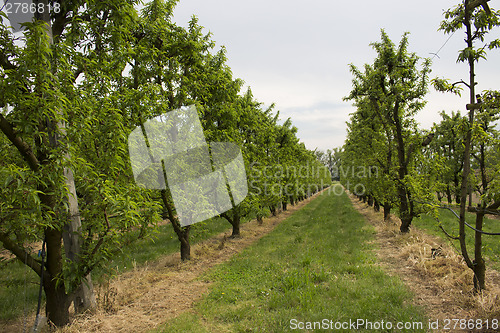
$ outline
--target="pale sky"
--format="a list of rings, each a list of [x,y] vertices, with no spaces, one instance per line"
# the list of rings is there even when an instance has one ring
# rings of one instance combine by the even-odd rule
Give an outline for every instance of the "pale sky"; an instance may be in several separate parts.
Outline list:
[[[252,90],[256,99],[268,106],[274,102],[282,120],[291,117],[294,125],[298,127],[298,136],[308,149],[318,148],[322,150],[342,146],[346,135],[346,122],[354,109],[349,102],[343,102],[342,98],[350,93],[352,77],[348,68],[349,62],[361,68],[366,63],[372,63],[376,55],[369,43],[380,40],[380,29],[384,28],[393,42],[398,44],[404,32],[409,31],[409,50],[422,57],[430,57],[443,46],[449,36],[437,31],[445,10],[458,4],[460,0],[364,0],[352,1],[318,0],[301,1],[295,0],[180,0],[174,12],[174,19],[180,26],[185,26],[192,15],[196,15],[206,32],[210,31],[218,45],[223,45],[227,48],[228,63],[235,77],[243,79]],[[465,47],[464,34],[461,30],[454,35],[433,60],[431,77],[445,77],[457,82],[468,77],[467,64],[456,64],[458,50]],[[439,112],[443,110],[448,112],[460,110],[465,114],[465,105],[468,101],[466,92],[461,97],[435,92],[432,87],[427,97],[428,105],[415,117],[423,128],[430,128],[433,122],[439,122]],[[489,89],[500,89],[500,49],[489,53],[488,62],[481,61],[477,66],[478,91]],[[500,8],[500,0],[489,1],[491,8]],[[498,29],[491,34],[498,37]]]

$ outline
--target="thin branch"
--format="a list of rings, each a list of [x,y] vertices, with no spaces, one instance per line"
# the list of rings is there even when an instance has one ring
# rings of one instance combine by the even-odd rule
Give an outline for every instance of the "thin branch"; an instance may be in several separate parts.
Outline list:
[[[457,236],[453,236],[448,233],[443,227],[442,225],[439,225],[440,229],[444,232],[447,237],[454,240],[459,240],[459,237]]]
[[[17,149],[33,171],[37,171],[40,164],[31,147],[18,136],[15,130],[10,122],[0,113],[0,129]]]
[[[470,85],[464,81],[463,80],[459,80],[461,81],[458,81],[454,83],[451,85],[451,89],[449,90],[451,90],[456,86],[460,84],[464,84],[466,86],[470,89]]]

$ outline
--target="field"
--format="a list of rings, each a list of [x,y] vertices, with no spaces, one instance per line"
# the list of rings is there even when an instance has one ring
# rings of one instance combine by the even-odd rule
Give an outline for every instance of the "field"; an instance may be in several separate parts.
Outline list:
[[[398,234],[398,220],[393,216],[389,222],[383,222],[381,213],[375,213],[372,208],[345,193],[338,195],[327,190],[293,207],[276,217],[265,219],[263,225],[258,225],[254,219],[242,225],[242,239],[228,239],[228,224],[218,220],[197,227],[202,229],[193,248],[194,258],[186,264],[179,260],[168,226],[163,226],[155,240],[145,240],[128,249],[106,269],[95,275],[99,307],[95,313],[77,317],[71,326],[58,330],[62,332],[272,332],[311,331],[340,328],[345,330],[376,331],[426,332],[431,323],[443,324],[448,317],[496,319],[500,313],[498,306],[499,288],[493,288],[481,298],[470,293],[470,273],[452,247],[433,230],[434,224],[426,216],[418,220],[409,235]],[[21,300],[9,319],[2,319],[2,332],[21,332],[23,304]],[[10,285],[17,285],[20,294],[24,285],[23,272],[13,269]],[[488,283],[497,285],[500,275],[489,268]],[[32,298],[36,299],[36,286],[32,282]],[[437,257],[433,255],[432,248],[442,249]],[[403,325],[406,329],[397,330],[396,325]],[[32,321],[32,315],[28,315],[28,326]]]
[[[395,323],[427,322],[424,312],[411,304],[411,294],[398,278],[389,276],[378,266],[373,244],[374,230],[352,206],[347,195],[338,196],[324,194],[287,220],[266,236],[228,262],[203,275],[201,279],[212,284],[210,291],[203,299],[196,303],[193,310],[184,314],[156,331],[163,332],[286,332],[311,322],[321,322],[325,324],[324,320],[342,323],[362,319],[373,323],[381,321]]]

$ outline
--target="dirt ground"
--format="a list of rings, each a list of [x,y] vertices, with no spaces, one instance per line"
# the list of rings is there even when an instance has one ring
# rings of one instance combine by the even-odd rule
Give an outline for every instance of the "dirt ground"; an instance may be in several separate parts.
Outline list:
[[[414,300],[415,304],[423,307],[431,321],[439,320],[442,324],[444,319],[500,319],[500,273],[487,268],[486,286],[487,290],[479,295],[473,293],[473,274],[456,251],[449,243],[438,238],[427,234],[413,226],[409,234],[401,234],[399,230],[400,220],[392,214],[389,221],[384,221],[382,211],[377,213],[369,206],[351,195],[351,200],[354,206],[376,230],[377,255],[381,266],[389,275],[398,275],[414,294]],[[484,330],[480,332],[498,332],[498,330]]]
[[[97,288],[98,308],[93,314],[76,316],[70,326],[56,331],[60,333],[87,332],[145,332],[176,316],[185,311],[189,311],[208,289],[210,285],[197,278],[202,274],[214,266],[225,261],[271,231],[281,222],[309,202],[311,197],[274,217],[266,218],[261,226],[255,221],[251,221],[241,226],[241,238],[231,239],[229,231],[204,242],[191,246],[192,260],[181,263],[179,253],[167,256],[160,260],[134,269],[118,276],[109,281],[109,285],[101,286]],[[413,227],[409,234],[403,235],[399,233],[399,221],[393,215],[389,221],[384,222],[382,213],[375,213],[372,208],[350,196],[354,206],[377,231],[375,241],[380,265],[388,274],[399,276],[415,295],[414,302],[423,307],[431,320],[451,318],[472,318],[477,319],[500,318],[500,273],[491,270],[487,270],[487,281],[488,291],[481,295],[473,295],[472,290],[472,274],[450,245]],[[22,332],[22,321],[0,328],[3,332]]]

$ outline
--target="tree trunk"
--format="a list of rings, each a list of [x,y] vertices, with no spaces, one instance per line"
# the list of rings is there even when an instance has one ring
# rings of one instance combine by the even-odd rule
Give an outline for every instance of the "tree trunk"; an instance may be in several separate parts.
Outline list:
[[[231,238],[241,237],[240,236],[240,223],[241,217],[238,211],[238,208],[235,207],[228,212],[222,213],[221,216],[225,218],[232,226],[232,233]]]
[[[240,223],[238,218],[238,221],[234,221],[232,224],[232,233],[231,238],[236,238],[241,236],[240,231]]]
[[[474,290],[477,292],[481,291],[485,289],[485,272],[486,268],[485,266],[485,262],[482,256],[482,233],[475,231],[475,256],[473,269],[474,273],[474,280],[473,278],[474,286]],[[478,212],[476,215],[476,223],[475,228],[478,230],[482,230],[483,228],[484,213]]]
[[[470,162],[472,139],[472,130],[474,123],[474,114],[475,109],[473,106],[469,111],[469,116],[466,135],[464,143],[463,161],[463,167],[460,191],[460,207],[459,230],[459,240],[461,252],[464,260],[468,267],[474,270],[474,265],[468,254],[466,242],[466,232],[465,228],[466,212],[466,204],[469,187]],[[474,63],[475,61],[472,53],[470,53],[468,58],[469,70],[469,100],[471,105],[473,105],[475,101],[475,74]],[[467,8],[469,4],[467,0],[466,0],[465,5],[464,24],[466,28],[466,33],[467,37],[466,42],[469,49],[472,50],[474,46],[473,43],[473,34],[471,22],[471,11]]]
[[[190,226],[189,226],[182,228],[182,232],[183,231],[181,236],[178,235],[181,245],[180,249],[181,261],[191,260],[190,254],[190,250],[189,235]]]
[[[93,287],[93,283],[91,278],[91,274],[89,274],[83,278],[81,283],[79,287],[75,292],[74,297],[74,301],[75,313],[82,313],[88,310],[96,309],[97,304]]]
[[[449,205],[453,204],[452,203],[452,199],[451,190],[449,185],[447,185],[446,190],[447,200]],[[458,201],[457,203],[459,203]]]
[[[63,231],[62,235],[66,256],[71,261],[77,261],[81,250],[79,237],[80,238],[81,221],[73,172],[70,168],[65,167],[63,171],[65,184],[68,190],[67,202],[69,213],[69,220]],[[90,274],[88,274],[82,281],[76,292],[75,303],[74,305],[76,313],[80,313],[88,309],[97,307]],[[50,14],[48,11],[41,13],[36,13],[35,18],[46,22],[46,32],[49,38],[49,45],[54,46],[54,34]],[[56,147],[61,146],[60,137],[54,133],[50,133],[49,138],[49,145]],[[64,122],[57,122],[55,125],[59,131],[61,136],[66,136],[66,128]],[[58,67],[52,60],[52,71],[55,75]],[[68,312],[66,303],[60,305],[65,308],[55,312]],[[39,1],[48,7],[48,0]],[[66,152],[65,158],[70,161],[70,155]],[[47,318],[59,326],[55,321],[49,317]],[[48,300],[50,295],[46,295]],[[55,298],[60,298],[56,294]],[[56,302],[53,306],[57,306]],[[59,293],[59,291],[54,292]]]
[[[190,254],[190,245],[189,238],[190,224],[189,226],[181,227],[178,221],[174,220],[172,223],[173,226],[178,238],[180,242],[180,251],[181,259],[182,261],[189,260],[191,259]]]
[[[168,199],[167,190],[165,189],[160,192],[163,203],[163,207],[166,212],[174,230],[180,242],[180,253],[182,261],[190,260],[190,248],[189,237],[190,225],[183,227],[182,228],[177,218],[174,214],[173,210],[170,204]]]
[[[374,206],[373,204],[374,210],[375,212],[379,212],[380,210],[380,205],[377,199],[375,197],[374,202]]]
[[[476,221],[475,228],[479,231],[475,231],[475,256],[473,264],[474,278],[474,289],[477,293],[485,289],[485,262],[482,255],[482,235],[481,231],[483,230],[484,215],[485,215],[483,211],[479,212],[476,212]],[[484,191],[488,191],[488,180],[486,174],[486,159],[485,146],[482,142],[480,145],[479,163],[481,174],[481,184]],[[483,201],[480,206],[482,210],[486,209],[487,204]]]
[[[400,211],[399,216],[400,214],[401,223],[400,230],[402,233],[406,233],[410,231],[410,226],[412,221],[412,217],[410,213],[410,208],[408,204],[407,196],[407,192],[405,186],[401,184],[399,184],[398,189],[398,198],[400,202],[400,206],[399,207]]]
[[[454,186],[454,190],[455,200],[457,204],[460,204],[461,199],[460,184],[460,180],[458,176],[458,171],[454,176],[453,182]],[[462,169],[463,171],[463,166],[459,169]],[[450,202],[449,202],[450,204],[452,203]]]
[[[80,241],[81,221],[73,172],[70,168],[65,168],[64,172],[66,184],[68,191],[69,222],[65,227],[63,233],[63,238],[66,257],[72,261],[78,261],[81,248]],[[74,303],[75,313],[82,313],[90,309],[96,308],[96,301],[92,281],[90,273],[87,276],[83,277],[79,287],[75,292]]]
[[[239,209],[238,207],[234,207],[232,210],[233,214],[233,218],[231,222],[232,226],[232,233],[231,238],[240,237],[240,224],[241,218],[240,214]]]
[[[73,297],[66,294],[64,284],[60,284],[56,288],[56,281],[51,281],[44,282],[44,289],[46,297],[46,315],[50,323],[58,327],[61,327],[69,324],[69,307],[71,303]]]
[[[43,277],[43,286],[45,291],[47,303],[46,304],[46,315],[49,321],[58,327],[59,327],[69,324],[69,306],[71,302],[71,296],[66,294],[64,282],[60,283],[59,282],[56,288],[57,278],[61,278],[63,261],[62,258],[62,232],[56,229],[47,228],[45,231],[45,235],[47,251],[46,272]],[[49,198],[43,197],[45,201]]]
[[[384,214],[384,221],[387,221],[389,219],[392,206],[393,205],[385,203],[383,204]]]
[[[373,204],[373,197],[370,195],[368,195],[367,205],[368,204],[370,206],[374,205]]]
[[[468,192],[468,196],[469,200],[468,203],[468,207],[472,207],[472,193],[473,195],[472,187],[469,186]]]
[[[396,101],[393,112],[393,115],[396,132],[397,151],[399,167],[398,168],[398,177],[397,194],[399,201],[399,213],[401,221],[400,231],[403,233],[409,232],[409,228],[413,217],[411,213],[409,199],[409,194],[406,185],[402,183],[408,173],[407,168],[407,163],[410,156],[405,156],[405,145],[402,130],[401,120],[399,116],[399,102]]]
[[[276,206],[269,206],[270,211],[272,215],[272,216],[276,216],[277,214],[277,210]]]

